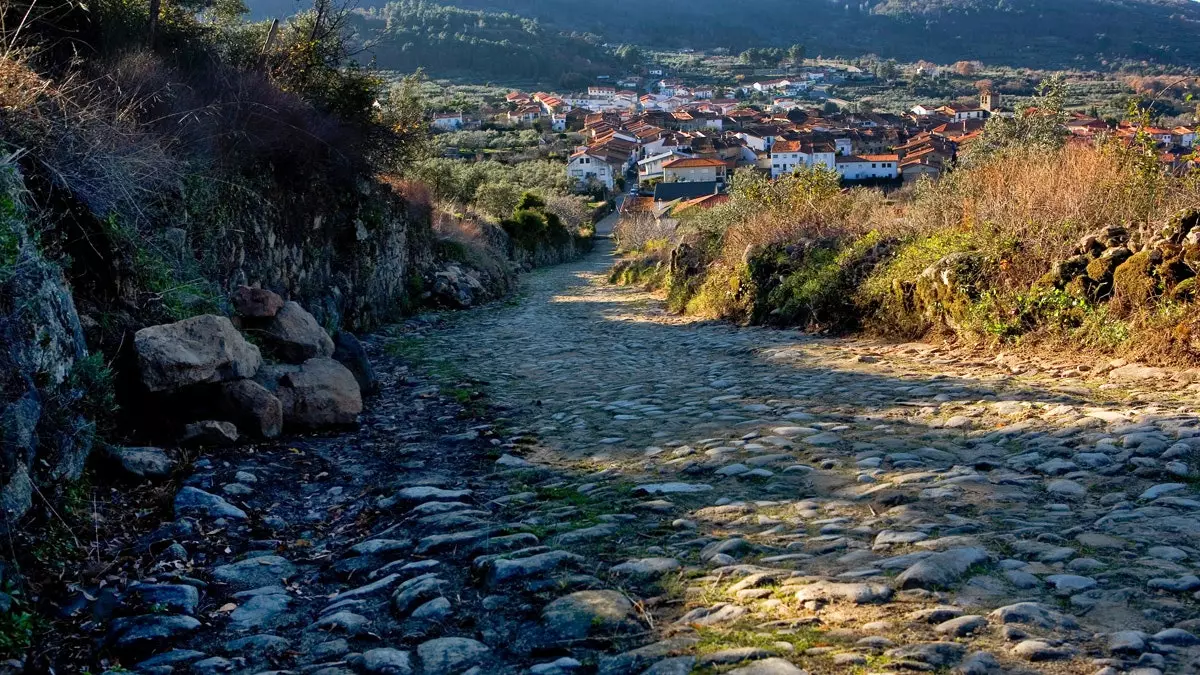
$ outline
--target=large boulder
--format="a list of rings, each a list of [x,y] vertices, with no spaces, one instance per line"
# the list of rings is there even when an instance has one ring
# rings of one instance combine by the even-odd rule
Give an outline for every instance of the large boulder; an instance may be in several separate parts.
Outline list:
[[[202,315],[174,323],[145,328],[135,333],[134,344],[143,383],[150,392],[166,392],[197,384],[214,383],[253,377],[261,366],[262,358],[258,348],[246,341],[227,318],[213,315]]]
[[[333,355],[335,348],[333,341],[313,316],[296,302],[290,301],[285,303],[263,329],[262,335],[270,348],[271,352],[287,363],[300,364],[310,359],[328,357]]]
[[[285,425],[311,429],[355,424],[363,408],[361,392],[355,376],[344,366],[331,358],[313,358],[298,366],[286,365],[275,365],[264,367],[256,380],[274,394],[282,404]]]
[[[275,395],[261,384],[252,380],[238,380],[222,384],[216,396],[217,402],[217,409],[223,418],[233,422],[242,433],[259,438],[270,439],[280,435],[283,423],[283,405]]]

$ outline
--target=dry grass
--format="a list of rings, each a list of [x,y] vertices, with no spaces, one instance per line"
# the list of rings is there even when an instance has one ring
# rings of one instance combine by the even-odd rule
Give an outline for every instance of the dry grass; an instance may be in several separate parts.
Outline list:
[[[6,140],[13,144],[53,182],[87,205],[94,213],[124,216],[129,223],[144,220],[145,209],[156,202],[182,174],[182,163],[172,157],[168,149],[169,140],[138,125],[136,110],[141,102],[107,86],[105,81],[89,81],[77,73],[57,83],[38,75],[22,60],[0,57],[0,118],[3,122]]]
[[[631,213],[621,217],[614,228],[613,237],[619,251],[626,252],[642,251],[658,243],[670,242],[677,243],[677,228],[674,221],[657,219],[648,213]]]

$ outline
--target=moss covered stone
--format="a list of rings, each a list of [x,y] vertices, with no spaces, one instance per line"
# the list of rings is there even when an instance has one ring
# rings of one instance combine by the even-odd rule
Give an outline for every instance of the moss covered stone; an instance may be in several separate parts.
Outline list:
[[[923,271],[917,279],[914,296],[921,309],[932,318],[940,319],[954,327],[965,317],[975,299],[979,298],[981,282],[989,265],[988,259],[978,252],[959,252],[946,256]]]
[[[1177,302],[1189,302],[1194,301],[1196,297],[1197,281],[1196,277],[1191,277],[1180,282],[1173,287],[1169,292],[1170,299]]]
[[[1113,274],[1113,287],[1114,301],[1120,310],[1127,311],[1146,304],[1154,297],[1158,284],[1153,274],[1153,262],[1149,253],[1144,251],[1135,254],[1116,268]]]
[[[1087,276],[1092,280],[1099,283],[1110,283],[1115,269],[1129,259],[1133,254],[1125,247],[1115,247],[1106,250],[1098,257],[1090,261],[1086,268]]]

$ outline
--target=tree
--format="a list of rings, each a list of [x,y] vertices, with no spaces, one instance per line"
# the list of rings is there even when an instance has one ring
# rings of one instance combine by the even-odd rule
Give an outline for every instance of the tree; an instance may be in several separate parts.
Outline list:
[[[973,61],[960,60],[954,64],[953,69],[958,76],[969,77],[976,73],[976,65]]]
[[[876,64],[875,73],[877,77],[886,81],[892,81],[898,76],[899,70],[895,60],[890,59]]]
[[[1066,82],[1059,74],[1044,81],[1039,85],[1037,94],[1031,104],[1024,107],[1012,117],[992,116],[985,125],[982,136],[970,146],[963,159],[971,163],[982,161],[992,156],[1017,148],[1051,151],[1062,147],[1068,135],[1066,128],[1067,114],[1065,110],[1066,92]]]
[[[789,60],[794,64],[798,65],[802,64],[805,58],[805,46],[797,43],[792,45],[788,50],[787,55]]]
[[[421,93],[421,85],[424,81],[424,74],[419,71],[392,85],[386,100],[379,112],[380,122],[390,133],[386,143],[381,148],[385,158],[383,163],[393,169],[401,169],[431,155],[432,147],[429,130],[427,105]]]
[[[641,65],[645,60],[645,55],[641,48],[635,45],[628,44],[624,44],[615,49],[615,56],[624,64],[630,67],[635,67]]]

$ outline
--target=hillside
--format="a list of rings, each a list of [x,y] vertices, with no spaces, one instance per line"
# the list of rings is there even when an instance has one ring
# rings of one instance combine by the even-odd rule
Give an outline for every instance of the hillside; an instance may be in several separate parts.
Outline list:
[[[1185,0],[886,0],[851,4],[816,0],[762,0],[751,12],[714,0],[665,0],[650,13],[636,0],[613,0],[600,9],[581,12],[572,0],[458,0],[455,5],[480,10],[511,12],[541,21],[541,35],[553,34],[547,27],[598,34],[610,41],[633,42],[660,47],[728,47],[737,50],[756,45],[805,43],[809,54],[852,56],[872,53],[896,59],[947,62],[966,59],[1028,67],[1093,66],[1115,60],[1144,60],[1180,64],[1200,60],[1200,44],[1193,39],[1200,24],[1200,6]],[[296,4],[290,0],[260,0],[248,3],[259,16],[282,14]],[[381,1],[366,0],[362,7],[382,7]],[[539,52],[543,63],[554,64],[554,57]],[[380,53],[394,59],[392,47]]]

